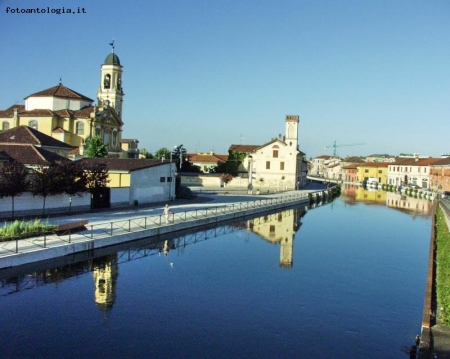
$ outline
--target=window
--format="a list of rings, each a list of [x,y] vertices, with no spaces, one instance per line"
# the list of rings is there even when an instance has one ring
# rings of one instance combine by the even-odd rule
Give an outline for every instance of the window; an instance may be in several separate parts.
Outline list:
[[[79,135],[84,135],[84,122],[80,121],[79,120],[76,124],[76,134]]]
[[[115,148],[117,145],[118,136],[118,132],[115,130],[114,129],[112,136],[112,143]]]
[[[266,161],[266,169],[270,169],[270,161]]]
[[[167,182],[172,182],[172,177],[167,177]]]
[[[28,124],[28,126],[34,129],[38,130],[38,124],[37,120],[30,120]]]
[[[9,123],[10,122],[4,121],[2,124],[2,131],[8,130],[10,128]]]
[[[109,146],[110,142],[110,130],[106,130],[104,136],[104,145]]]
[[[382,172],[382,170],[378,170],[378,173],[381,174]]]
[[[365,169],[365,173],[368,173],[370,171],[367,169]]]
[[[284,170],[284,162],[280,162],[280,170]]]
[[[95,136],[100,137],[101,137],[101,129],[98,125],[95,129]]]
[[[278,158],[278,150],[273,150],[273,158]]]
[[[160,181],[161,183],[165,182],[166,177],[165,179],[165,177],[160,177]]]

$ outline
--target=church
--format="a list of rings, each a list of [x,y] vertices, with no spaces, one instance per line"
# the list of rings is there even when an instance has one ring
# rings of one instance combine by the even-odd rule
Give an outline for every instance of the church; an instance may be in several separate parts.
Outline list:
[[[75,149],[68,155],[73,159],[84,157],[87,151],[89,140],[96,135],[101,138],[108,149],[108,157],[117,158],[137,158],[138,154],[137,146],[138,140],[122,140],[122,128],[124,124],[122,120],[122,110],[124,93],[122,86],[122,66],[118,57],[114,50],[114,43],[111,43],[112,51],[106,58],[101,67],[101,74],[100,83],[97,93],[97,104],[91,99],[65,86],[61,83],[53,87],[32,94],[24,98],[25,105],[15,104],[3,111],[0,110],[0,130],[3,131],[21,126],[28,126],[71,146]],[[124,142],[127,146],[125,152],[122,148]],[[130,141],[135,145],[130,147]]]

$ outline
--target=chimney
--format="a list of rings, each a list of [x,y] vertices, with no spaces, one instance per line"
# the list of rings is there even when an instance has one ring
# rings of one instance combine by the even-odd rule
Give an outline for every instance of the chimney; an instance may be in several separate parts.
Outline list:
[[[18,112],[18,108],[14,108],[13,126],[14,127],[18,127],[19,123]]]

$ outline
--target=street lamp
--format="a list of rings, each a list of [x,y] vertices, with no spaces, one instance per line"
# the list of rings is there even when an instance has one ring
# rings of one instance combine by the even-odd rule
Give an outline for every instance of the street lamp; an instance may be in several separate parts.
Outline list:
[[[253,159],[251,155],[249,155],[248,158],[248,177],[249,175],[248,184],[248,193],[251,194],[252,194],[253,187],[252,182],[252,171]]]

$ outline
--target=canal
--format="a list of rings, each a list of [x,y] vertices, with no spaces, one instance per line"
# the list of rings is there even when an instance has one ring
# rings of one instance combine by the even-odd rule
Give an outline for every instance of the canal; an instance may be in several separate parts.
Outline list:
[[[347,189],[333,202],[307,208],[303,205],[283,211],[199,231],[137,242],[91,254],[67,259],[70,264],[53,261],[20,268],[0,271],[0,320],[3,329],[0,338],[0,357],[5,358],[343,358],[409,358],[405,352],[412,344],[421,327],[431,226],[430,203],[425,200],[401,197],[391,193]]]

